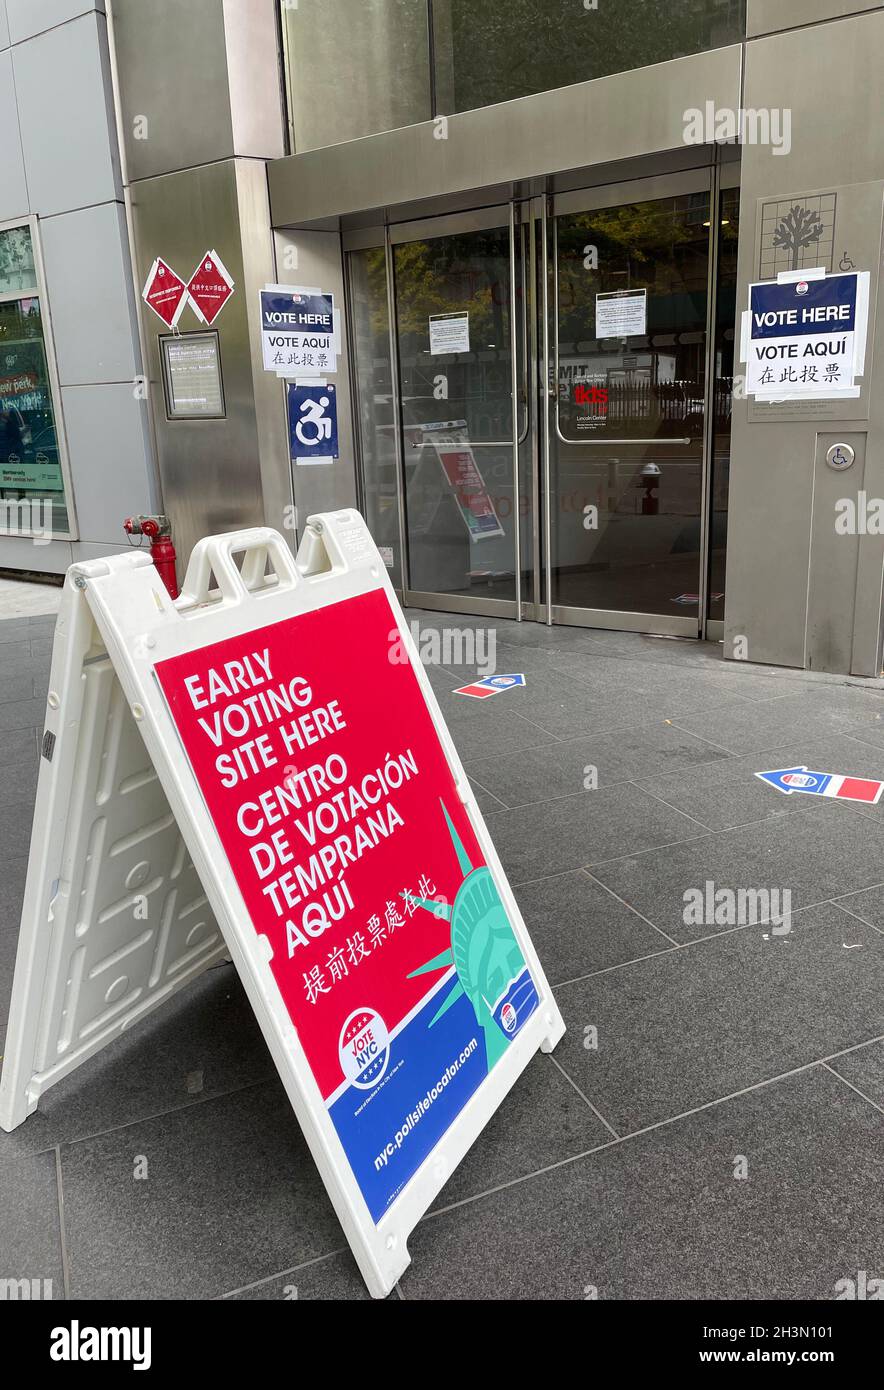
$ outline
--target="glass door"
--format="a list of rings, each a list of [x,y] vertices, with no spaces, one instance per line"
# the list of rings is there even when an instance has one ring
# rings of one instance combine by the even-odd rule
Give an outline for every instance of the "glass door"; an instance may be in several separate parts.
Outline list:
[[[707,330],[712,265],[711,170],[556,197],[547,231],[549,339],[549,420],[545,486],[547,620],[697,637],[705,589],[703,573],[708,401]]]
[[[521,484],[528,431],[527,354],[523,238],[514,205],[398,226],[390,229],[389,271],[393,288],[393,339],[398,393],[404,537],[407,560],[406,600],[414,606],[517,617],[527,562],[525,490]]]
[[[350,323],[355,348],[353,378],[361,469],[361,505],[398,591],[415,607],[682,636],[722,635],[734,339],[739,165],[654,178],[352,233],[347,241]]]

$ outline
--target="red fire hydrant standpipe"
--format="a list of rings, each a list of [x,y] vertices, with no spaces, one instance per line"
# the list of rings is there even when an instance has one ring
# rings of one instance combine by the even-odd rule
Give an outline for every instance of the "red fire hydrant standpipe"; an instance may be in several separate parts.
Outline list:
[[[151,557],[172,599],[176,599],[179,595],[176,571],[176,553],[171,537],[171,523],[166,516],[148,516],[140,515],[125,519],[124,529],[128,536],[145,536],[150,543]]]

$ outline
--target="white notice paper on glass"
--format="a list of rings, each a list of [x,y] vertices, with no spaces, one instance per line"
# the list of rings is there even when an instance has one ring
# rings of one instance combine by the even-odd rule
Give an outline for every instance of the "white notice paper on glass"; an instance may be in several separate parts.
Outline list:
[[[429,319],[430,345],[430,355],[440,355],[455,353],[469,353],[470,346],[469,313],[458,313],[443,315],[431,315]]]
[[[628,337],[647,334],[647,289],[633,291],[623,291],[596,295],[596,339]]]

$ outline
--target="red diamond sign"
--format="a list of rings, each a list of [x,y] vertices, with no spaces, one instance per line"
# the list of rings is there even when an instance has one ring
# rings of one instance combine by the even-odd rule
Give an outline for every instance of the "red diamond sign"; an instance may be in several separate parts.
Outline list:
[[[192,276],[187,288],[192,307],[200,320],[206,324],[211,325],[234,291],[234,283],[214,249],[205,254]]]
[[[167,327],[175,327],[187,301],[187,288],[184,283],[170,267],[161,258],[157,258],[153,263],[142,293],[143,300],[161,319]]]

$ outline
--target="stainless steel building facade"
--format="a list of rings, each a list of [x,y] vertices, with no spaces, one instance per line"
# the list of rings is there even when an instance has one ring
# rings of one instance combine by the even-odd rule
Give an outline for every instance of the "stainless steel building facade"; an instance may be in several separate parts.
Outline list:
[[[866,675],[881,672],[884,541],[871,527],[835,528],[839,501],[883,497],[881,360],[876,348],[884,193],[884,137],[876,111],[884,32],[881,0],[508,0],[108,0],[107,7],[6,2],[11,44],[6,48],[0,3],[0,99],[19,124],[26,177],[5,177],[0,222],[0,304],[35,287],[2,284],[3,229],[28,224],[45,266],[47,397],[55,404],[64,495],[79,527],[77,544],[120,543],[113,516],[163,506],[184,556],[201,533],[267,520],[294,539],[310,512],[358,503],[404,598],[421,608],[722,640],[724,657]],[[871,272],[869,352],[858,398],[769,405],[745,399],[739,328],[750,282],[819,266]],[[340,458],[308,468],[291,462],[284,384],[263,366],[258,291],[272,282],[332,291],[344,315],[336,376]],[[157,256],[186,278],[210,248],[225,262],[236,290],[212,326],[221,405],[190,419],[169,408],[167,329],[137,298]],[[55,29],[24,35],[22,14],[70,11],[58,30],[91,37],[101,72],[109,166],[104,184],[79,189],[97,156],[57,114],[36,129],[26,94],[31,44],[50,41]],[[49,272],[60,242],[76,262],[88,253],[94,271],[71,315],[94,348],[91,362],[68,367],[63,319],[72,276]],[[138,450],[97,407],[88,416],[97,439],[83,450],[81,391],[126,392],[140,429]],[[118,234],[112,261],[96,230],[79,250],[51,224],[111,206]],[[41,200],[54,140],[90,166],[75,176],[70,152],[56,178],[66,206]],[[74,541],[42,547],[21,568],[60,568]],[[171,335],[199,351],[205,329],[188,307]],[[128,324],[128,348],[105,361],[102,323]],[[831,470],[826,454],[838,442],[855,451],[849,472]],[[14,568],[26,540],[0,537],[0,565]],[[124,268],[111,305],[104,265]]]
[[[0,0],[0,570],[61,573],[75,560],[94,558],[126,544],[119,525],[126,513],[156,510],[159,498],[123,194],[104,2],[86,4],[79,0]]]

